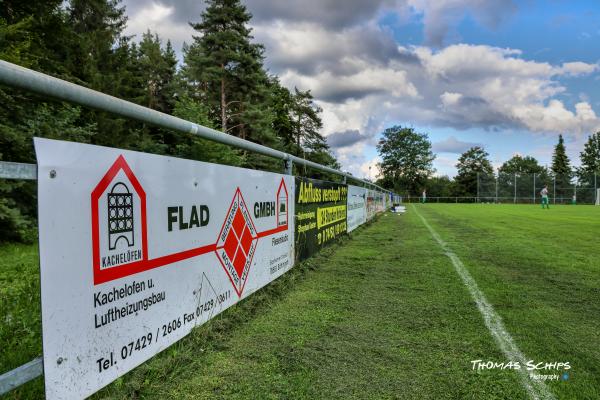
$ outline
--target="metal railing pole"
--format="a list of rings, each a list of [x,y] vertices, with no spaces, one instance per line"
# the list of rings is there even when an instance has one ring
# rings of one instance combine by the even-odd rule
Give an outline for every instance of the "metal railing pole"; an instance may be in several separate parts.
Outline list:
[[[515,172],[514,177],[514,204],[516,204],[517,190],[517,176]]]
[[[284,161],[284,173],[287,175],[293,175],[293,164],[292,160],[288,160],[290,159]],[[345,180],[345,175],[344,178]]]
[[[536,175],[534,172],[533,177],[533,204],[535,204],[536,196]]]
[[[479,196],[480,192],[479,183],[479,172],[477,172],[477,198],[476,202],[479,203]]]
[[[16,368],[1,375],[0,376],[0,396],[10,391],[43,374],[43,361],[41,356],[31,361]]]
[[[366,183],[366,181],[343,172],[266,146],[255,143],[176,117],[78,85],[4,61],[0,59],[0,84],[22,89],[59,100],[106,112],[183,133],[191,133],[212,141],[221,143],[267,156],[284,160],[290,160],[295,163],[326,172],[348,177],[356,181]],[[382,190],[378,185],[372,185]]]
[[[496,177],[495,180],[495,203],[498,203],[498,177]]]
[[[33,180],[37,180],[37,166],[34,164],[11,162],[5,161],[0,161],[0,179],[14,179]]]

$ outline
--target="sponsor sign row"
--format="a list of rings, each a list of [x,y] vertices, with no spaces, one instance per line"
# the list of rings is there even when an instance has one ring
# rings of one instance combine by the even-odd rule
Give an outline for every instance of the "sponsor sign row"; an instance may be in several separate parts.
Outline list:
[[[44,368],[47,399],[82,398],[88,396],[185,336],[193,329],[288,271],[296,260],[305,259],[343,234],[361,225],[388,206],[389,195],[358,187],[291,176],[88,145],[35,138],[38,167],[38,193]]]

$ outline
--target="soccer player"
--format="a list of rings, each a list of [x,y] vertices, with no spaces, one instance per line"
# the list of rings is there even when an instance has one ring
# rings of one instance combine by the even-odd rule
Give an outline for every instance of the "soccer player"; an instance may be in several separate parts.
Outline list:
[[[540,193],[542,199],[541,203],[542,207],[543,210],[544,208],[544,204],[546,207],[546,209],[549,209],[548,193],[548,190],[547,185],[544,185],[544,186]]]
[[[423,189],[421,202],[424,204],[426,203],[426,191],[427,190]]]

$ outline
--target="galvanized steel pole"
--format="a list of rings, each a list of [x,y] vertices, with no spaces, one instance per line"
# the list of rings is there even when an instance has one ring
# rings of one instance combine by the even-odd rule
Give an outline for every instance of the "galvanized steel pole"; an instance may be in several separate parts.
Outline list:
[[[4,61],[0,59],[0,83],[9,86],[29,91],[59,100],[106,112],[183,133],[191,133],[212,141],[221,143],[267,156],[292,162],[322,171],[347,177],[355,181],[374,186],[381,190],[385,190],[376,185],[335,169],[277,150],[255,143],[176,117],[148,108],[44,74]]]

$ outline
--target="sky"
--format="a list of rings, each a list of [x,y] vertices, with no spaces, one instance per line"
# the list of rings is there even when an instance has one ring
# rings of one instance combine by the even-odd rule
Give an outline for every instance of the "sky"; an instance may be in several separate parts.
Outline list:
[[[244,4],[253,16],[251,23],[254,40],[265,45],[265,67],[289,88],[310,89],[323,113],[323,133],[344,170],[362,178],[377,178],[379,157],[375,148],[383,130],[395,125],[408,126],[428,135],[434,152],[436,175],[455,176],[457,157],[471,146],[483,146],[495,168],[516,154],[535,156],[542,165],[550,165],[554,145],[562,133],[573,166],[579,165],[579,155],[589,134],[600,131],[600,3],[596,0],[326,0],[245,0]],[[148,28],[165,40],[170,39],[181,58],[183,42],[192,43],[194,31],[187,22],[198,22],[205,3],[197,0],[123,0],[129,20],[126,33],[138,40]]]

